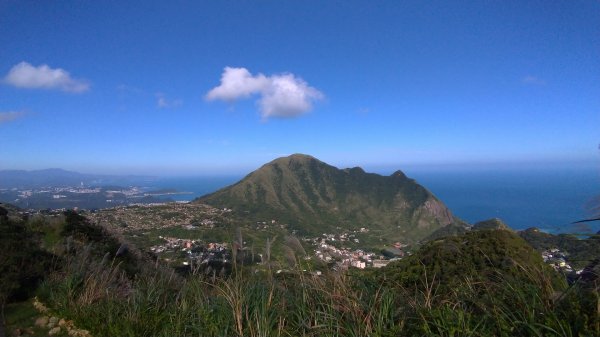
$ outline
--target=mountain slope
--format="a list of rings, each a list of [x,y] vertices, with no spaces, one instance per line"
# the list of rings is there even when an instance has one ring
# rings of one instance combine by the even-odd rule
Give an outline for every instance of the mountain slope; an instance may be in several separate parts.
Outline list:
[[[427,190],[399,171],[389,176],[383,176],[366,172],[359,167],[341,170],[307,155],[297,154],[277,159],[263,166],[235,184],[200,198],[195,201],[218,207],[227,207],[263,220],[273,219],[290,224],[295,229],[310,233],[321,233],[336,226],[348,229],[366,227],[379,231],[383,234],[394,233],[396,238],[418,240],[437,229],[457,221],[446,206]]]

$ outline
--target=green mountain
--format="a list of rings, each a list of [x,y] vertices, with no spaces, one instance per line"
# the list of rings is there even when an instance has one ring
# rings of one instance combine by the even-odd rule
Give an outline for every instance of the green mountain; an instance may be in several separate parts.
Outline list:
[[[322,233],[338,227],[346,229],[370,228],[372,235],[399,240],[418,241],[439,228],[461,221],[454,217],[445,205],[426,189],[399,171],[387,176],[369,173],[358,167],[346,169],[339,169],[308,155],[296,154],[287,157],[279,158],[263,166],[235,184],[208,195],[198,198],[195,202],[204,203],[221,208],[226,207],[259,220],[273,220],[289,224],[292,228],[305,233]]]

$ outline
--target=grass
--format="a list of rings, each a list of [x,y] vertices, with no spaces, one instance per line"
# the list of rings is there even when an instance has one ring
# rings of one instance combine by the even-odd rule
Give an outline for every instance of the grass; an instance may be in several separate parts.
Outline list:
[[[460,238],[434,242],[426,246],[424,251],[380,271],[328,271],[319,276],[312,273],[310,265],[301,258],[301,249],[282,237],[276,240],[289,248],[287,270],[279,272],[270,265],[234,266],[231,273],[222,277],[201,272],[184,277],[159,263],[152,263],[142,258],[102,256],[98,246],[108,247],[115,253],[114,244],[107,245],[105,241],[74,242],[59,261],[65,264],[46,279],[38,291],[38,296],[59,316],[74,320],[77,326],[91,331],[94,336],[320,336],[587,336],[598,335],[597,289],[576,285],[565,291],[547,268],[537,269],[543,262],[530,258],[532,248],[524,249],[518,238],[503,232],[478,232]],[[129,263],[136,263],[135,273],[130,273]],[[564,296],[555,296],[559,290]]]
[[[43,336],[47,336],[47,329],[43,329],[35,326],[35,321],[41,314],[35,309],[30,301],[23,301],[25,302],[20,302],[8,304],[5,309],[7,331],[9,335],[17,329],[23,330],[28,329],[34,333],[31,337]]]
[[[378,336],[415,335],[438,336],[577,336],[579,332],[550,299],[546,292],[552,291],[550,283],[540,280],[544,287],[528,287],[506,282],[481,285],[467,279],[461,287],[447,297],[437,293],[435,277],[431,276],[425,291],[390,288],[351,273],[332,273],[319,277],[297,270],[279,274],[237,267],[229,278],[215,280],[199,275],[184,278],[159,270],[123,285],[118,276],[118,266],[107,264],[103,269],[91,268],[77,281],[68,278],[47,283],[43,286],[46,301],[61,314],[75,319],[77,325],[90,330],[97,336]],[[95,296],[90,300],[91,286]]]
[[[381,289],[372,294],[363,289],[352,287],[352,281],[342,274],[319,277],[300,271],[276,274],[265,271],[256,273],[244,268],[237,268],[229,278],[216,280],[198,275],[186,279],[159,270],[124,284],[118,272],[118,265],[108,264],[102,266],[93,264],[83,272],[76,267],[71,268],[74,274],[46,282],[40,290],[40,296],[60,314],[75,319],[78,326],[88,329],[100,336],[116,335],[123,336],[170,336],[177,335],[222,336],[226,335],[249,336],[384,336],[385,332],[398,325],[394,303],[395,298],[392,292]]]

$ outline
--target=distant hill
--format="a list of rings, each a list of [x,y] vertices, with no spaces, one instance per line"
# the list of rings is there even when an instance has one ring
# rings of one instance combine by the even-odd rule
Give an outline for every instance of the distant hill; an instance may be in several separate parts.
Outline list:
[[[491,218],[493,219],[483,220],[485,221],[480,221],[474,224],[472,229],[475,230],[484,230],[488,229],[505,230],[510,230],[510,229],[501,219],[497,218]]]
[[[151,177],[135,176],[102,175],[92,174],[86,174],[55,168],[50,169],[34,170],[29,171],[25,170],[0,170],[0,188],[10,189],[11,188],[21,188],[19,189],[46,187],[77,186],[81,184],[101,186],[101,185],[126,183],[128,186],[133,180],[142,181],[152,179]]]
[[[20,170],[0,170],[0,188],[27,188],[45,186],[68,186],[79,185],[84,180],[90,180],[91,176],[75,172],[58,169],[45,169],[32,171]]]
[[[452,236],[457,236],[462,235],[469,232],[473,227],[465,223],[452,223],[452,224],[439,228],[431,233],[420,241],[425,242],[436,240],[447,237]]]
[[[471,231],[488,230],[511,230],[501,219],[495,218],[486,220],[480,221],[471,226],[465,223],[455,223],[438,229],[421,241],[425,242],[435,240],[451,236],[458,236],[462,235]]]
[[[439,228],[455,223],[460,223],[442,202],[426,189],[399,171],[387,176],[369,173],[358,167],[346,169],[339,169],[308,155],[297,154],[274,160],[248,175],[238,183],[197,199],[193,202],[204,203],[217,207],[226,207],[259,219],[272,219],[290,224],[295,229],[308,233],[323,233],[337,227],[351,229],[366,227],[373,231],[372,234],[384,236],[389,239],[419,240]]]
[[[584,238],[578,238],[577,236],[569,234],[561,234],[555,235],[543,232],[537,228],[533,227],[519,232],[518,235],[521,237],[537,250],[541,252],[546,250],[557,249],[567,254],[567,260],[575,269],[581,269],[600,257],[600,236],[599,234]]]

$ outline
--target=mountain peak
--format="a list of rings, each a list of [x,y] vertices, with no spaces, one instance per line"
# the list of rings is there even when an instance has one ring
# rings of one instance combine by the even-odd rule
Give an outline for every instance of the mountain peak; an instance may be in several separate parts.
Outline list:
[[[393,177],[406,178],[407,178],[406,175],[400,170],[395,171],[391,176]]]
[[[301,160],[316,160],[316,158],[312,156],[305,154],[300,153],[296,153],[286,157],[290,159]]]
[[[280,163],[293,163],[291,162],[298,163],[317,162],[321,162],[321,161],[314,157],[309,155],[298,153],[296,153],[291,155],[283,157],[280,157],[276,159],[269,163],[269,164]]]
[[[365,174],[366,172],[360,167],[354,167],[352,168],[347,168],[342,171],[344,171],[348,173],[359,174]]]

